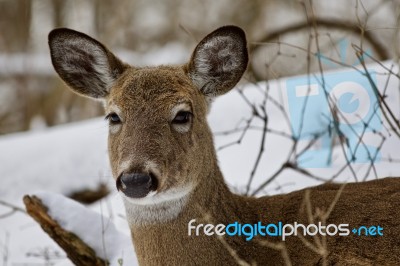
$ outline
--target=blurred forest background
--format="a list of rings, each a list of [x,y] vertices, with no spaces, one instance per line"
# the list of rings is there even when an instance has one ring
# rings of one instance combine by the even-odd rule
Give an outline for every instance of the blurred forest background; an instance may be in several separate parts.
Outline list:
[[[230,24],[241,26],[247,33],[252,57],[248,73],[245,78],[250,81],[272,79],[318,71],[318,55],[329,59],[330,63],[323,66],[328,69],[353,64],[358,60],[355,51],[359,46],[376,60],[399,59],[399,40],[400,6],[399,1],[383,0],[298,1],[294,0],[203,0],[166,0],[162,1],[148,0],[0,0],[0,134],[38,129],[72,121],[81,120],[102,114],[102,106],[77,96],[70,92],[56,75],[51,65],[47,42],[47,36],[50,30],[57,27],[67,27],[84,32],[101,41],[128,63],[140,65],[157,62],[157,55],[164,50],[170,53],[171,62],[159,63],[182,63],[189,58],[191,51],[199,39],[219,26]],[[319,38],[318,50],[310,38]]]

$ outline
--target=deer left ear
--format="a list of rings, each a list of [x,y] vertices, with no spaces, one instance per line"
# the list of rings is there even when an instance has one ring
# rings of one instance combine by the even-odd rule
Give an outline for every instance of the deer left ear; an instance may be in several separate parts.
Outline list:
[[[241,28],[234,26],[225,26],[216,30],[208,35],[198,44],[193,53],[190,61],[188,65],[188,75],[203,94],[209,97],[213,97],[224,94],[233,88],[239,81],[247,67],[248,61],[248,53],[245,33]]]

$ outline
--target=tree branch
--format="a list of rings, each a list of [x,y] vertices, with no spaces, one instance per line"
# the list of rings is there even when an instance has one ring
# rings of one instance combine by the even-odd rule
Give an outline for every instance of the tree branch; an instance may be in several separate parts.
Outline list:
[[[96,266],[105,265],[109,263],[96,256],[95,251],[90,247],[76,235],[66,230],[48,214],[48,209],[38,197],[25,195],[23,199],[27,212],[57,244],[65,251],[69,259],[76,265],[94,265]]]

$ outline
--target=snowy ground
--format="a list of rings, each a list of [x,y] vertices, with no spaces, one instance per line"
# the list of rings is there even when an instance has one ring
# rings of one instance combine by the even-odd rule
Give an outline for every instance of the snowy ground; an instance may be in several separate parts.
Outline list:
[[[112,260],[113,265],[117,265],[117,259],[122,257],[126,265],[134,265],[128,229],[125,219],[122,204],[115,190],[108,164],[106,144],[107,132],[107,124],[101,117],[89,121],[55,127],[47,130],[9,135],[0,138],[0,174],[1,178],[0,199],[22,207],[22,195],[27,194],[34,194],[39,191],[44,200],[50,207],[51,213],[64,225],[81,236],[90,243],[97,243],[97,251]],[[17,212],[0,220],[0,254],[5,265],[71,265],[58,248],[27,215]],[[220,165],[228,183],[236,190],[242,191],[248,179],[258,152],[260,144],[261,131],[250,129],[244,137],[240,145],[233,145],[218,151]],[[229,130],[243,124],[243,119],[248,119],[253,111],[236,90],[215,101],[210,113],[209,121],[214,132]],[[255,188],[274,173],[286,161],[292,145],[288,139],[278,134],[269,133],[266,138],[265,153],[261,159],[261,164],[256,173],[252,188]],[[96,187],[100,181],[110,185],[113,192],[110,196],[87,209],[62,198],[58,194],[65,194],[83,187]],[[268,85],[271,98],[283,104],[286,111],[288,107],[286,89],[286,79],[264,83],[245,85],[243,92],[251,103],[262,103],[263,91]],[[320,183],[295,171],[288,170],[282,172],[267,188],[264,193],[272,194],[287,192]],[[290,127],[282,111],[269,101],[267,107],[270,129],[290,133]],[[369,171],[368,179],[379,177],[400,175],[399,161],[382,160],[375,164],[375,172]],[[386,139],[381,149],[382,157],[400,159],[400,140],[386,130],[381,130]],[[340,147],[336,147],[333,152],[334,162],[330,168],[313,168],[307,169],[315,175],[328,178],[335,174],[345,162]],[[399,79],[391,78],[387,86],[388,101],[395,114],[399,114]],[[226,135],[216,134],[215,143],[218,148],[237,140],[242,133]],[[378,65],[371,65],[376,72],[382,74],[377,76],[379,88],[385,88],[387,77],[387,71]],[[368,172],[369,164],[353,164],[356,174],[363,177]],[[351,173],[346,170],[336,179],[340,181],[354,181]],[[376,136],[370,134],[365,136],[366,142],[376,142]],[[0,206],[0,215],[9,211],[8,207]],[[112,248],[110,244],[116,242],[121,245]],[[254,121],[253,126],[260,126],[260,121]],[[385,66],[390,67],[392,62],[386,62]],[[103,218],[92,211],[101,214],[108,218]],[[85,217],[80,220],[75,217]]]

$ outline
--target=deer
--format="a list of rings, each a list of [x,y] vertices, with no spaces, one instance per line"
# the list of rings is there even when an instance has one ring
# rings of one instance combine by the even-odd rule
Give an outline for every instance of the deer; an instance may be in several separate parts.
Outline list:
[[[134,247],[140,265],[345,265],[400,265],[400,178],[390,177],[365,182],[341,184],[330,182],[290,193],[256,198],[233,193],[225,182],[218,164],[213,138],[207,119],[213,99],[231,91],[241,79],[247,67],[249,59],[245,32],[238,26],[223,26],[208,34],[197,44],[188,62],[182,65],[165,65],[146,67],[131,66],[122,61],[100,42],[85,34],[71,29],[63,28],[54,29],[49,34],[49,44],[52,63],[56,72],[72,91],[82,96],[101,101],[104,107],[109,126],[108,145],[110,165],[117,189],[123,200]],[[349,224],[347,235],[305,236],[300,233],[284,240],[271,236],[257,236],[249,242],[243,235],[206,234],[206,228],[197,227],[208,221],[211,225],[236,223],[253,225],[261,222],[290,224],[297,223]],[[377,226],[379,234],[367,235],[354,235],[349,231],[358,226]],[[326,245],[324,249],[318,248],[313,244],[318,242]]]

